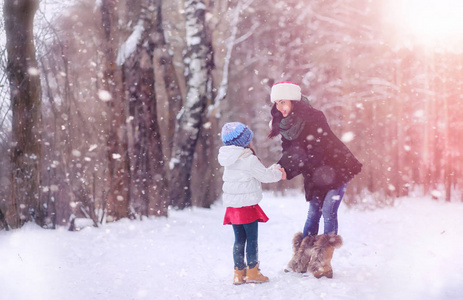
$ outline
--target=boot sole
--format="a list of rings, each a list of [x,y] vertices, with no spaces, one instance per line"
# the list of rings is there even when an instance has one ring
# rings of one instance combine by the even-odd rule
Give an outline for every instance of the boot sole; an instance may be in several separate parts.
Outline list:
[[[247,280],[249,281],[246,281],[246,283],[264,283],[269,281],[270,280],[264,281],[251,280]]]

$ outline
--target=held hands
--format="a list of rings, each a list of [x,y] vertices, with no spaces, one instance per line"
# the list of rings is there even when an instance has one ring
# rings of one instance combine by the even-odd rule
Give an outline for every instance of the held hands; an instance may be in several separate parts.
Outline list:
[[[269,167],[272,169],[277,169],[281,171],[282,172],[282,176],[280,180],[286,180],[287,176],[286,171],[278,164],[274,164]]]

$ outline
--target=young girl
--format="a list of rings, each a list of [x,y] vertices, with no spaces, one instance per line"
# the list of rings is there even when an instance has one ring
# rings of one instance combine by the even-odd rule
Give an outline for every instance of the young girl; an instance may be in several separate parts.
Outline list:
[[[220,148],[218,158],[220,165],[224,167],[223,180],[223,202],[226,208],[223,225],[232,224],[235,236],[235,241],[233,249],[234,269],[234,285],[246,283],[260,283],[268,281],[268,277],[262,275],[258,267],[258,222],[267,222],[268,218],[258,204],[262,198],[261,182],[267,183],[276,182],[285,178],[285,171],[272,166],[266,169],[250,146],[253,133],[248,127],[238,122],[224,124],[221,132],[222,140],[225,145]],[[244,260],[246,244],[246,254],[247,268]]]
[[[324,114],[311,106],[307,98],[301,94],[301,89],[299,85],[289,82],[282,82],[274,84],[271,91],[271,100],[274,104],[271,111],[272,118],[270,138],[281,135],[282,145],[282,156],[278,163],[287,171],[287,179],[291,179],[300,174],[303,176],[306,201],[310,201],[308,214],[302,233],[297,233],[293,240],[294,256],[289,264],[289,268],[298,272],[306,272],[307,268],[318,278],[323,276],[331,278],[333,274],[330,264],[334,249],[341,246],[342,240],[338,234],[338,226],[337,211],[342,200],[347,183],[361,170],[362,165],[342,141],[337,138],[330,128]],[[324,219],[324,234],[318,235],[319,223],[322,214]],[[311,257],[306,254],[310,253]]]

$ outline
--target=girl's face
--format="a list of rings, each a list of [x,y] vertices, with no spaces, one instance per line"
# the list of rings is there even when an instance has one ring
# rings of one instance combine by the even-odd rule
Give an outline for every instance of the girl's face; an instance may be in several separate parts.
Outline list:
[[[279,100],[275,102],[277,110],[281,112],[283,116],[283,117],[287,117],[292,111],[293,107],[293,105],[292,101],[288,100]]]

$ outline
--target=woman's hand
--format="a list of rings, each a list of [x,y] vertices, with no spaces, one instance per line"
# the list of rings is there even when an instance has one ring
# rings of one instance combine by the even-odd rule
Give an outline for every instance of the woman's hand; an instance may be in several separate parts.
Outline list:
[[[282,176],[281,180],[286,180],[286,175],[287,177],[286,172],[284,168],[280,168],[278,169],[282,172]]]

